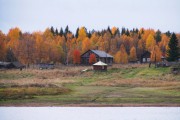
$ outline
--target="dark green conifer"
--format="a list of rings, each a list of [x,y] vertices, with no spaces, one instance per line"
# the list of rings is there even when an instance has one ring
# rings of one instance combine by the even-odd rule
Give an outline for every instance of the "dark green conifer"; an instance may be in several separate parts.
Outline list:
[[[178,60],[179,56],[178,40],[174,32],[171,37],[168,45],[169,49],[170,50],[167,50],[168,57],[167,58],[168,61],[174,61]]]

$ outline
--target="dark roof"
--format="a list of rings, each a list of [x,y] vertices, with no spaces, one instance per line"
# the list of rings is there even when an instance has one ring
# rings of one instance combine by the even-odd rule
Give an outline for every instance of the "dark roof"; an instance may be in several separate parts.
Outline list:
[[[0,66],[8,67],[11,66],[12,68],[16,67],[14,68],[19,68],[26,67],[24,65],[17,61],[13,62],[1,62],[0,60]]]
[[[0,61],[0,65],[5,66],[10,65],[12,63],[10,62],[4,62]]]
[[[113,56],[112,56],[107,53],[103,51],[97,50],[90,50],[99,56],[100,57],[109,57],[113,58]]]
[[[145,51],[141,56],[142,57],[147,56],[145,57],[150,57],[151,53],[149,51]]]
[[[16,62],[12,62],[13,65],[18,68],[25,67],[24,65],[17,61]]]

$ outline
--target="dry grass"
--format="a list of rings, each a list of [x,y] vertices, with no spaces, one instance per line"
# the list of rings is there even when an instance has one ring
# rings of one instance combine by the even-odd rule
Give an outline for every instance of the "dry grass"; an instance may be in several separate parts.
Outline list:
[[[148,67],[148,64],[114,64],[110,67],[113,68],[124,68],[122,69],[131,68],[141,68]]]
[[[136,79],[121,79],[121,78],[117,80],[101,80],[93,83],[90,85],[101,86],[114,86],[119,87],[117,86],[123,87],[127,86],[134,87],[173,87],[180,86],[180,82],[178,81],[170,81],[156,80],[152,80]]]
[[[48,84],[52,83],[57,85],[70,83],[74,83],[75,81],[74,79],[77,77],[82,76],[81,71],[86,68],[91,69],[91,67],[85,67],[79,66],[81,67],[67,67],[63,69],[62,68],[60,69],[46,70],[28,69],[22,71],[16,70],[14,70],[0,71],[0,75],[3,74],[6,76],[4,77],[0,77],[0,84],[14,84],[21,85],[36,84],[40,84],[38,83],[44,84]]]
[[[152,68],[148,68],[147,64],[139,65],[141,64],[132,64],[124,65],[116,64],[118,65],[108,66],[108,72],[93,72],[91,66],[76,66],[66,67],[62,66],[57,69],[49,70],[27,69],[22,71],[14,70],[0,71],[0,105],[6,104],[10,104],[10,102],[16,103],[27,102],[23,99],[28,99],[29,104],[33,103],[37,103],[37,104],[42,102],[52,104],[56,103],[64,105],[67,104],[83,104],[90,103],[88,104],[96,103],[97,105],[102,104],[107,104],[134,103],[154,103],[161,104],[162,100],[165,103],[173,103],[179,104],[180,79],[180,75],[174,75],[169,73],[170,68],[159,68],[155,69],[153,65]],[[81,71],[85,69],[89,69],[86,73]],[[1,99],[9,99],[5,101]]]
[[[70,89],[65,88],[61,87],[57,87],[53,86],[53,87],[46,86],[46,87],[42,85],[36,85],[36,87],[32,87],[30,84],[27,88],[27,86],[23,86],[9,87],[5,89],[0,89],[0,98],[1,100],[5,99],[3,100],[10,99],[26,99],[33,98],[33,96],[38,95],[38,96],[41,95],[55,95],[64,94],[70,92]],[[42,87],[39,87],[40,86]]]

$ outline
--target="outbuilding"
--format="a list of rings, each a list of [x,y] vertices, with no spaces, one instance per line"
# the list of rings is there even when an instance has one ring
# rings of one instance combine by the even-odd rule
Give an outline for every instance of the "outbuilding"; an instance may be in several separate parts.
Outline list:
[[[99,61],[101,61],[109,65],[112,65],[113,61],[113,56],[112,56],[104,51],[96,50],[89,50],[87,51],[81,55],[81,64],[85,65],[89,65],[89,59],[91,54],[94,54],[96,56],[96,60]]]
[[[149,63],[150,62],[150,58],[151,54],[149,51],[144,52],[141,56],[141,58],[140,62],[143,63]]]
[[[93,65],[93,70],[98,71],[107,71],[107,64],[106,64],[101,61],[98,62],[94,64]]]
[[[11,68],[21,69],[25,67],[24,65],[17,61],[13,62],[4,62],[0,61],[0,69],[13,69]]]

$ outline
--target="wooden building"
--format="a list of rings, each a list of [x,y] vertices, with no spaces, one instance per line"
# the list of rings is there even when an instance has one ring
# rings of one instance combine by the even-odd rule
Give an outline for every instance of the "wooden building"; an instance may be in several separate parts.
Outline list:
[[[0,69],[10,69],[14,68],[17,69],[21,69],[25,67],[24,65],[17,61],[13,62],[1,62],[0,60]]]
[[[93,65],[93,70],[98,71],[107,71],[107,64],[106,64],[101,61],[98,62],[94,64]]]
[[[147,52],[144,52],[141,56],[140,62],[143,63],[149,63],[150,62],[150,58],[151,54],[149,51],[145,51]]]
[[[113,56],[112,56],[109,54],[103,51],[97,50],[89,50],[87,51],[81,55],[81,64],[84,64],[88,65],[89,63],[89,58],[91,54],[95,54],[96,58],[97,61],[101,61],[109,65],[112,65],[113,61]]]

